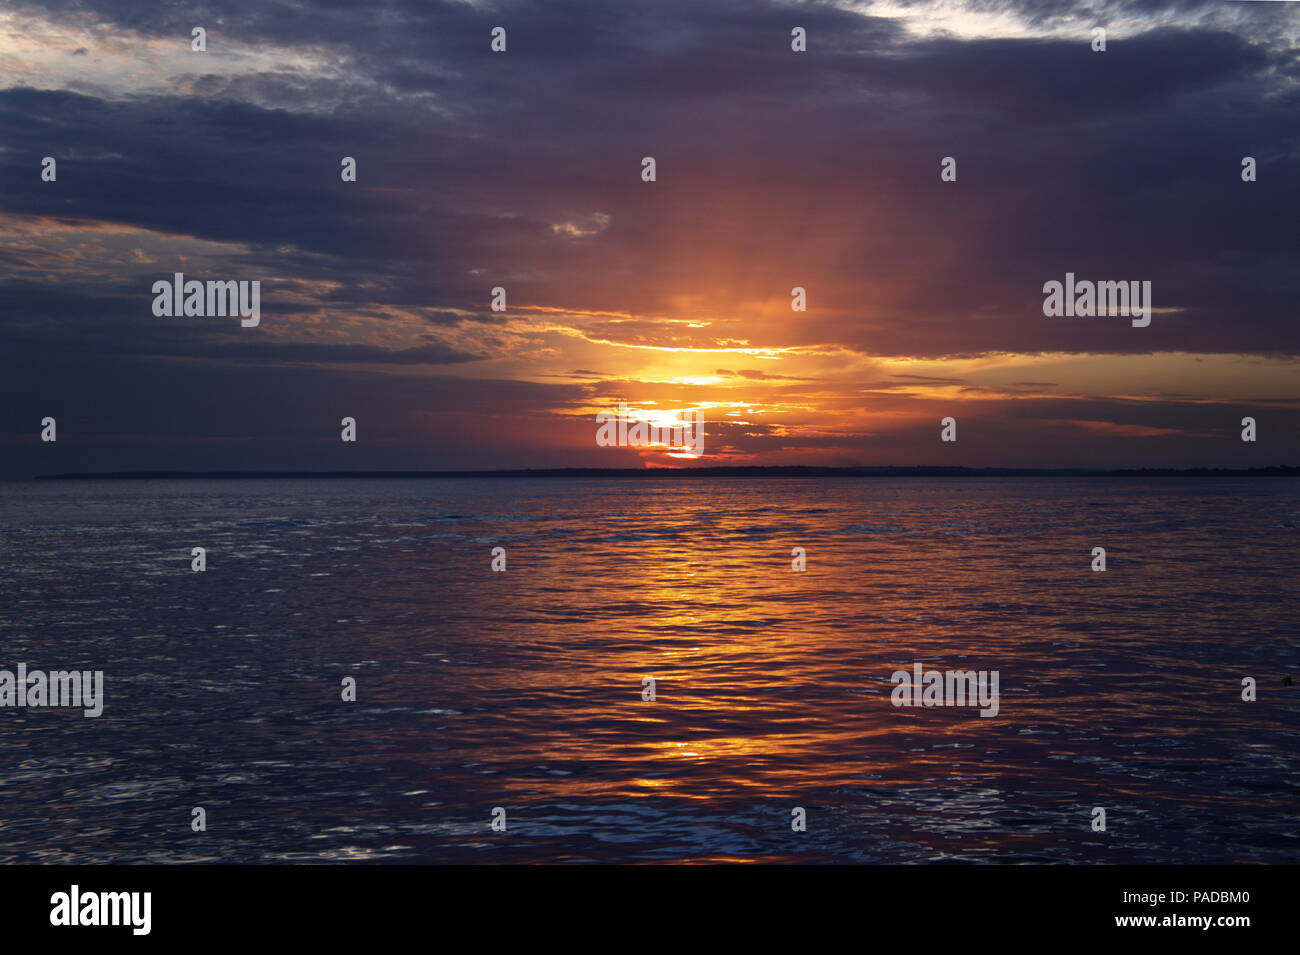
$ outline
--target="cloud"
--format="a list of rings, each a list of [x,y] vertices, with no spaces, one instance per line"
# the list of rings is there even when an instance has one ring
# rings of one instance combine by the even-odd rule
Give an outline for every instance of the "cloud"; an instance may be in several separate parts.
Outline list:
[[[15,369],[44,367],[43,376],[22,376],[28,410],[96,392],[135,395],[127,376],[184,366],[196,386],[237,389],[244,375],[283,416],[274,372],[312,370],[314,390],[364,371],[370,384],[453,370],[463,394],[528,394],[523,405],[495,405],[489,425],[519,444],[481,440],[438,421],[467,463],[585,455],[579,444],[544,448],[537,416],[562,416],[593,389],[617,382],[635,400],[723,402],[752,424],[726,433],[737,454],[924,455],[927,442],[882,446],[884,411],[923,427],[940,399],[1017,419],[994,428],[1003,453],[1053,460],[1124,452],[1220,455],[1191,400],[1287,403],[1279,383],[1300,356],[1294,309],[1300,239],[1284,211],[1300,206],[1296,12],[1233,4],[970,2],[788,5],[744,0],[535,4],[300,4],[247,0],[223,4],[221,17],[134,0],[17,2],[0,45],[0,339]],[[254,336],[217,323],[157,321],[148,311],[148,282],[172,272],[263,281],[264,321]],[[1046,319],[1041,286],[1069,271],[1090,279],[1151,280],[1157,313],[1146,330],[1118,320]],[[1143,394],[1133,420],[1070,404],[1058,414],[1019,420],[1041,388],[1100,402]],[[1104,436],[1081,424],[1064,443],[1052,431],[1072,415],[1113,426]],[[419,397],[450,416],[462,401],[440,385]],[[1106,53],[1089,49],[1093,22],[1112,27]],[[508,25],[509,52],[490,53],[489,29]],[[1196,355],[1218,374],[1181,385]],[[190,28],[208,28],[209,54],[189,51]],[[793,22],[808,28],[809,52],[789,50]],[[96,411],[150,417],[126,398]],[[1258,182],[1240,181],[1245,155],[1259,160]],[[58,158],[57,182],[40,179],[42,157]],[[1114,378],[1142,355],[1142,382]],[[658,181],[640,180],[643,156],[657,158]],[[939,180],[942,157],[956,158],[957,182]],[[808,311],[791,312],[792,287],[807,289]],[[342,157],[357,159],[357,182],[340,180]],[[506,312],[488,307],[496,286],[508,289]],[[1258,375],[1239,356],[1275,359]],[[146,432],[103,419],[105,433]]]

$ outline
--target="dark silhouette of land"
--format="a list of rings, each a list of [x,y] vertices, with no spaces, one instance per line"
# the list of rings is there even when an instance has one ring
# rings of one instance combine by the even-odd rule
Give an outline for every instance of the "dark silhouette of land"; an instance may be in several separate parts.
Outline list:
[[[1193,469],[1091,469],[975,468],[934,466],[886,467],[740,466],[623,469],[599,468],[433,471],[141,471],[67,473],[36,476],[36,480],[251,479],[381,478],[386,479],[447,478],[599,478],[672,480],[714,478],[776,478],[809,477],[827,478],[988,477],[1300,477],[1300,466],[1278,466],[1244,469],[1197,468]]]

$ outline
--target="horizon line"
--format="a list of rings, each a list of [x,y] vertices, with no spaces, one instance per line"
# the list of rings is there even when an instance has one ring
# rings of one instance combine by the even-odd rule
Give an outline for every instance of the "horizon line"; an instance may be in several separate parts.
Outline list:
[[[300,479],[536,478],[636,478],[750,477],[759,478],[788,477],[1027,477],[1300,477],[1300,466],[1279,465],[1253,468],[1143,468],[1139,469],[966,467],[962,466],[925,466],[718,465],[681,468],[580,468],[340,471],[162,471],[70,472],[36,475],[26,481],[187,479],[191,480]]]

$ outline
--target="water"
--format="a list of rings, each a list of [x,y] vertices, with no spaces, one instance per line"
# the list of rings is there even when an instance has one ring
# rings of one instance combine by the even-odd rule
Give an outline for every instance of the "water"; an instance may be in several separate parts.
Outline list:
[[[0,709],[0,862],[383,861],[1296,862],[1300,689],[1280,685],[1300,669],[1295,630],[1300,600],[1300,482],[1285,479],[695,480],[451,480],[188,481],[0,484],[0,668],[103,669],[107,701],[98,720],[64,709]],[[999,670],[1000,714],[982,719],[974,708],[893,708],[889,676],[918,660],[929,668]],[[507,547],[507,573],[490,572],[490,549]],[[190,572],[191,547],[207,548],[207,573]],[[1259,680],[1258,702],[1241,701],[1241,677]],[[807,572],[791,572],[791,547],[807,548]],[[1090,571],[1092,547],[1105,546],[1109,570]],[[1107,832],[1091,831],[1092,806],[1107,808]],[[807,832],[791,832],[792,807],[807,809]],[[341,702],[342,678],[356,678],[358,702]],[[190,830],[194,806],[207,810],[207,832]],[[641,701],[642,677],[656,678],[656,702]],[[488,827],[495,806],[506,808],[507,832]]]

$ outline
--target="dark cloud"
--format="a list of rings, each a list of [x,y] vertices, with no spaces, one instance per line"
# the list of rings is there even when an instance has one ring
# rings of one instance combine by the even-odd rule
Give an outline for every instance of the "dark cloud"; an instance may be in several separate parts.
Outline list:
[[[136,243],[135,228],[160,239],[149,261],[95,274],[58,233],[0,248],[0,338],[14,373],[6,431],[25,435],[38,408],[98,393],[122,396],[95,407],[96,427],[111,434],[108,409],[149,420],[136,374],[215,396],[251,390],[288,418],[297,401],[277,398],[295,382],[324,397],[358,365],[385,365],[429,414],[449,413],[481,398],[494,410],[476,425],[514,435],[495,443],[440,417],[434,444],[454,447],[467,465],[533,462],[532,416],[580,399],[573,389],[459,379],[416,387],[399,366],[455,366],[464,375],[513,346],[491,336],[532,306],[574,313],[588,337],[638,345],[707,347],[718,341],[919,358],[1048,353],[1135,354],[1174,352],[1300,356],[1294,301],[1300,267],[1297,55],[1279,39],[1294,15],[1261,3],[1236,21],[1220,3],[1130,1],[1077,6],[1025,0],[967,3],[969,11],[1015,13],[1036,29],[1077,23],[1079,36],[978,39],[909,33],[902,22],[823,5],[687,0],[527,4],[283,2],[252,0],[181,8],[137,0],[18,0],[19,13],[187,45],[193,25],[209,30],[205,76],[168,76],[149,89],[0,89],[0,222],[105,227],[104,242]],[[329,340],[268,341],[208,326],[161,322],[148,312],[150,280],[180,269],[184,241],[200,242],[211,274],[264,281],[264,312],[311,316]],[[1069,321],[1042,316],[1042,284],[1072,271],[1082,278],[1151,280],[1157,313],[1146,330],[1119,320]],[[1135,426],[1157,419],[1151,404],[1053,411],[1022,397],[1005,408]],[[398,346],[347,328],[384,329],[394,309],[418,316],[436,337]],[[248,48],[300,51],[314,67],[279,60],[256,72],[231,72],[220,58]],[[752,429],[733,438],[746,452],[828,444],[826,438]],[[1209,426],[1192,403],[1169,396],[1167,427],[1201,435]],[[1112,35],[1105,54],[1092,53],[1086,26],[1146,18],[1148,29]],[[762,306],[787,301],[793,284],[808,288],[810,308],[795,321],[765,317]],[[861,393],[899,396],[899,383],[980,385],[957,378],[900,374]],[[719,369],[719,377],[783,388],[801,375]],[[507,285],[515,312],[490,312],[488,292]],[[488,30],[507,26],[509,53],[491,54]],[[790,53],[789,28],[807,27],[810,52]],[[340,182],[340,157],[357,158],[359,182]],[[939,159],[957,158],[958,182],[939,182]],[[58,157],[58,183],[40,181],[40,159]],[[658,182],[639,181],[643,155],[659,161]],[[1240,181],[1244,155],[1259,160],[1258,182]],[[1045,459],[1072,446],[1036,443]],[[696,329],[662,319],[704,319]],[[1027,380],[1010,388],[1057,387]]]

